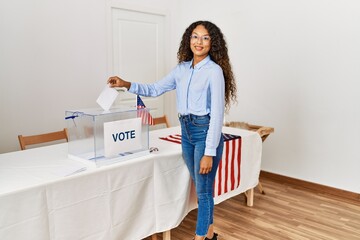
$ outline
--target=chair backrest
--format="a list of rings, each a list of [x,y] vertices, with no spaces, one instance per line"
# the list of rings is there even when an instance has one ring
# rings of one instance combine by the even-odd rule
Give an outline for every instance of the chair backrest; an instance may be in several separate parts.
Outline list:
[[[28,136],[18,135],[19,142],[21,150],[25,150],[28,145],[38,144],[50,142],[60,140],[64,140],[68,141],[68,137],[67,130],[65,127],[62,131],[59,131],[47,133],[43,134],[35,135]]]
[[[154,122],[154,125],[163,124],[165,124],[168,129],[170,126],[170,125],[167,119],[166,115],[164,115],[161,117],[153,118]]]

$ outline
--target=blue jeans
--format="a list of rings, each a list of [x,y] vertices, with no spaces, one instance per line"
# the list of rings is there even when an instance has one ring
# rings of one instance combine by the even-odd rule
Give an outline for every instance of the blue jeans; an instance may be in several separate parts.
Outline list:
[[[221,137],[219,144],[217,148],[216,156],[213,157],[213,163],[212,170],[207,174],[199,174],[200,166],[200,161],[204,155],[206,138],[210,120],[209,115],[199,116],[190,114],[188,115],[179,116],[182,133],[182,154],[191,176],[195,184],[198,201],[198,212],[196,230],[196,235],[201,236],[205,236],[208,230],[209,225],[213,224],[213,211],[214,207],[213,192],[213,186],[218,165],[221,159],[223,148],[223,138]]]

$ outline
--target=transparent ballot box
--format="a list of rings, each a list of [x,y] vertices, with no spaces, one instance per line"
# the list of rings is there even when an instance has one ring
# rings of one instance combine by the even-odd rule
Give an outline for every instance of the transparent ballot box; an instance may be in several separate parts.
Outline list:
[[[134,109],[134,107],[118,107],[105,111],[102,109],[87,109],[65,112],[65,118],[67,125],[69,138],[68,147],[68,154],[70,158],[84,161],[100,166],[114,163],[122,160],[134,158],[149,154],[149,127],[144,118],[149,114],[147,109]]]

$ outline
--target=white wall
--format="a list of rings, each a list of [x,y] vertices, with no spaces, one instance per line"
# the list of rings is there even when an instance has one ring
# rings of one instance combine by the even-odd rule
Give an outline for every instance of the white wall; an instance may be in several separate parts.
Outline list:
[[[221,27],[228,41],[231,59],[238,82],[239,95],[239,104],[233,108],[227,117],[228,121],[244,121],[275,127],[275,132],[264,142],[262,166],[263,170],[355,192],[360,193],[360,156],[359,152],[360,140],[360,29],[360,2],[355,0],[313,0],[297,1],[281,0],[233,1],[229,0],[217,1],[195,1],[185,0],[182,6],[184,14],[181,19],[184,25],[199,19],[209,19]]]
[[[275,131],[264,144],[262,169],[268,171],[355,192],[360,193],[360,158],[359,154],[360,90],[358,81],[360,77],[360,2],[353,0],[306,0],[302,1],[274,0],[238,1],[192,0],[151,0],[103,1],[85,0],[53,2],[28,0],[0,1],[0,152],[18,150],[17,134],[31,134],[59,129],[65,126],[63,118],[65,109],[96,106],[95,100],[110,73],[107,40],[107,13],[111,4],[127,4],[132,7],[166,9],[170,12],[168,64],[165,69],[171,69],[176,62],[176,52],[182,33],[191,22],[200,19],[207,19],[215,22],[223,31],[228,40],[230,55],[238,83],[240,103],[232,108],[226,120],[241,120],[275,127]],[[169,95],[170,103],[164,108],[176,125],[173,95]]]
[[[115,1],[103,0],[75,0],[52,1],[18,0],[16,1],[0,1],[0,135],[0,153],[19,150],[17,135],[22,134],[27,135],[59,130],[65,127],[64,114],[65,110],[93,107],[97,107],[96,100],[110,74],[110,62],[108,56],[108,31],[110,7],[114,5],[136,8],[149,9],[167,9],[170,4],[165,0],[150,1],[142,0]]]
[[[78,108],[79,106],[88,107],[94,106],[94,100],[99,93],[99,89],[103,85],[100,81],[106,79],[106,31],[105,4],[101,1],[92,0],[72,1],[68,0],[60,1],[34,1],[22,0],[18,1],[0,1],[0,53],[0,96],[1,108],[0,122],[1,134],[0,153],[19,149],[17,135],[21,133],[25,135],[59,130],[65,127],[64,114],[65,110]]]

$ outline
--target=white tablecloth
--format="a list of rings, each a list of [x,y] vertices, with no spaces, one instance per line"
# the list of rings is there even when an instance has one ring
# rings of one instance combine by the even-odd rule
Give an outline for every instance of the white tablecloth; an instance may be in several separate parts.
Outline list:
[[[169,134],[179,133],[180,128],[172,128],[157,130],[150,132],[150,147],[157,147],[159,151],[146,156],[121,162],[98,168],[67,158],[67,143],[9,153],[0,154],[0,240],[54,240],[90,240],[141,239],[154,233],[166,231],[178,226],[187,213],[196,207],[196,203],[188,171],[181,155],[181,145],[158,139]],[[241,184],[238,188],[215,199],[217,203],[257,186],[260,169],[261,155],[261,140],[257,133],[237,129],[224,127],[223,132],[231,133],[242,136],[241,167]],[[64,177],[67,173],[87,166],[85,171]]]

